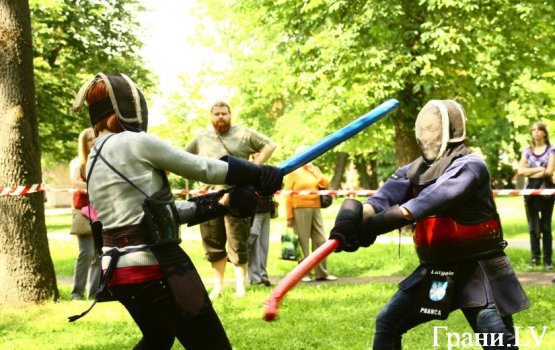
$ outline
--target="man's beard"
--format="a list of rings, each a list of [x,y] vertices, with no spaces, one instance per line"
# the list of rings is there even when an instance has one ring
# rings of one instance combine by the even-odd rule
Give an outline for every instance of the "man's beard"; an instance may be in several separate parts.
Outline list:
[[[219,120],[211,124],[215,127],[214,128],[218,134],[223,134],[227,132],[230,129],[231,123],[224,120]]]

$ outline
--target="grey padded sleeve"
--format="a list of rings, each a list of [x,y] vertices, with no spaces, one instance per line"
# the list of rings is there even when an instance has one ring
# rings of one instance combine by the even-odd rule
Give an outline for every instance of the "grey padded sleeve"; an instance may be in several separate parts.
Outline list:
[[[179,218],[181,224],[184,224],[190,221],[195,215],[197,207],[195,203],[194,202],[186,201],[175,201],[175,204],[178,212]]]

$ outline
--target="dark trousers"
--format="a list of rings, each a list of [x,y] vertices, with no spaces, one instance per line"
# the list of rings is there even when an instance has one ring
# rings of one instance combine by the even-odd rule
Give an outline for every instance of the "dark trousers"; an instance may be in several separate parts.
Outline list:
[[[529,231],[530,237],[530,243],[532,256],[532,260],[539,264],[541,260],[541,253],[540,240],[543,247],[543,261],[546,266],[552,264],[552,232],[551,225],[553,210],[553,198],[545,198],[542,196],[530,196],[531,198],[525,198],[525,207]]]
[[[224,329],[215,311],[211,308],[207,311],[192,318],[186,318],[174,301],[173,295],[163,279],[144,283],[109,287],[110,291],[126,308],[140,329],[143,337],[133,349],[170,349],[176,337],[187,350],[217,350],[232,349]]]
[[[247,241],[250,234],[251,218],[239,218],[228,215],[204,222],[199,225],[204,249],[205,251],[205,256],[209,262],[216,262],[226,258],[235,265],[248,263],[248,248]]]
[[[378,350],[401,349],[402,337],[404,333],[420,324],[427,322],[418,315],[411,313],[416,304],[420,290],[417,288],[412,288],[405,291],[399,290],[390,300],[379,313],[377,317],[375,327],[376,327],[373,348]],[[480,308],[469,308],[461,309],[470,325],[475,333],[503,333],[503,347],[497,347],[483,346],[483,348],[488,350],[499,349],[519,349],[514,345],[515,341],[512,316],[502,317],[498,315],[494,304],[490,304]],[[447,341],[444,330],[438,337],[440,345],[447,345]],[[464,333],[466,330],[457,330],[449,329],[448,332],[457,332]],[[434,333],[430,326],[430,336]],[[430,343],[430,349],[434,345]]]

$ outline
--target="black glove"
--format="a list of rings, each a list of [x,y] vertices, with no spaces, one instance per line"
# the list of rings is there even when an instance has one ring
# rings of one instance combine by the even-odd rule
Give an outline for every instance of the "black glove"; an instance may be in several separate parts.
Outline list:
[[[226,176],[226,183],[232,185],[238,185],[247,184],[252,185],[263,195],[271,195],[281,188],[283,179],[280,168],[264,165],[258,165],[243,159],[231,156],[225,156],[219,159],[228,163],[228,172]]]
[[[276,167],[272,166],[265,165],[261,165],[260,168],[261,173],[260,180],[260,193],[263,195],[271,195],[282,188],[283,176],[280,169]]]
[[[256,211],[259,195],[255,192],[255,188],[251,185],[238,185],[229,189],[229,214],[236,217],[243,218],[249,217],[254,215]]]
[[[336,252],[344,251],[349,252],[355,252],[359,247],[360,226],[362,220],[363,206],[361,202],[353,199],[346,199],[342,204],[335,221],[335,224],[330,233],[330,238],[337,239],[340,243],[340,245]]]

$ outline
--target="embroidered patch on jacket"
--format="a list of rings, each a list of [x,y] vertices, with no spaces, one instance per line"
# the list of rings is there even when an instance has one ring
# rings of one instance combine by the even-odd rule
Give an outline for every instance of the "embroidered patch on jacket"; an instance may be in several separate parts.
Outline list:
[[[445,297],[447,289],[448,283],[447,281],[433,281],[431,287],[429,291],[429,296],[430,300],[435,301],[439,301],[443,299]]]

